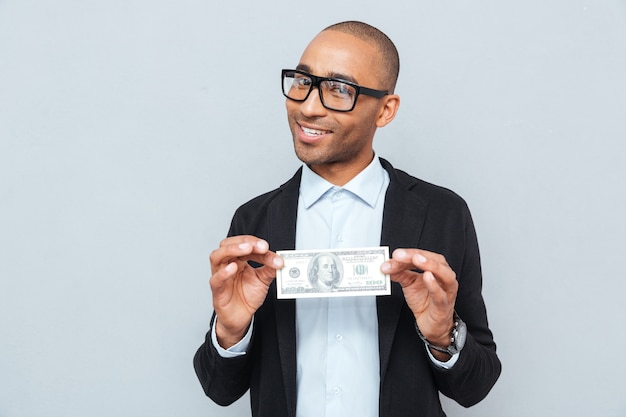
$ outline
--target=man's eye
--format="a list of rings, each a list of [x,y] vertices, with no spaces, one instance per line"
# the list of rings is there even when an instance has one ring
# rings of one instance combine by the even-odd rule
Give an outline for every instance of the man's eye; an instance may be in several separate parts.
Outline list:
[[[340,95],[350,96],[352,93],[352,89],[349,85],[342,83],[336,82],[332,82],[332,80],[329,84],[329,89],[333,94]]]
[[[302,77],[298,77],[294,79],[294,84],[301,87],[306,87],[310,86],[311,82],[311,79]]]

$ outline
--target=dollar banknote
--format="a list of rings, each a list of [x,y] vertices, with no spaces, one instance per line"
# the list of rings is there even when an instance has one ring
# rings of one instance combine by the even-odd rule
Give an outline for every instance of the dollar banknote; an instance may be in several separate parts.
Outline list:
[[[358,296],[371,295],[389,295],[391,292],[390,277],[380,271],[381,264],[389,259],[389,247],[369,247],[366,248],[276,251],[284,260],[284,268],[277,271],[277,299]]]

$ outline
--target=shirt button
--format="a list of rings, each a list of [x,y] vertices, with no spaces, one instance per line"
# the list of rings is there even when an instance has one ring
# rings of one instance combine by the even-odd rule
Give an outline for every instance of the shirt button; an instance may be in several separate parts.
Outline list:
[[[333,386],[332,393],[336,395],[340,393],[341,391],[341,389],[340,388],[335,386],[334,388]]]
[[[339,235],[338,234],[337,239],[339,242],[343,242],[344,239],[342,235]]]
[[[341,334],[336,334],[336,340],[338,341],[342,341],[343,337]]]

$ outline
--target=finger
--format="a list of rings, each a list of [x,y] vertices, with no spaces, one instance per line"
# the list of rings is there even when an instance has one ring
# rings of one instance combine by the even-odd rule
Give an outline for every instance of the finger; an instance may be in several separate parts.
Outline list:
[[[449,327],[454,313],[455,297],[450,297],[436,279],[430,272],[425,272],[423,278],[424,283],[429,293],[430,303],[430,308],[426,311],[428,312],[427,317],[434,329],[434,323],[440,323],[439,330],[434,332],[435,335],[443,331],[445,333],[449,331]],[[417,325],[424,326],[424,322]]]
[[[265,284],[267,286],[269,286],[276,277],[276,269],[267,266],[263,266],[261,267],[256,269],[255,271],[259,280]]]
[[[236,262],[230,262],[229,264],[223,265],[215,271],[213,273],[209,281],[212,292],[215,294],[227,288],[228,284],[232,284],[231,278],[237,274],[239,267]]]
[[[423,281],[421,278],[422,274],[414,271],[410,271],[402,270],[403,271],[393,274],[389,274],[391,280],[400,284],[404,288],[413,285],[423,286]]]
[[[427,260],[420,266],[425,272],[429,272],[429,278],[432,277],[432,279],[437,284],[446,292],[452,292],[456,293],[458,287],[458,283],[456,279],[456,273],[448,266],[447,262],[444,262]]]
[[[259,261],[260,257],[255,255],[263,255],[267,253],[269,249],[269,245],[266,241],[250,236],[236,236],[238,237],[227,238],[220,243],[220,247],[212,252],[210,256],[210,260],[213,271],[219,267],[219,265],[229,263],[237,259]]]
[[[382,272],[392,274],[407,270],[414,270],[419,266],[424,266],[429,260],[417,249],[397,249],[393,252],[392,257],[382,265]]]
[[[272,272],[266,271],[267,267],[258,268],[254,269],[249,265],[247,261],[237,258],[234,259],[234,260],[228,263],[220,264],[216,270],[213,273],[210,279],[211,287],[214,288],[219,289],[223,287],[227,284],[240,273],[247,269],[253,270],[255,274],[259,275],[259,271],[263,276],[264,281],[267,277],[267,275],[272,275]]]
[[[392,258],[383,264],[381,268],[382,273],[391,274],[400,272],[404,270],[413,270],[418,269],[421,271],[429,271],[433,273],[434,277],[441,281],[444,286],[453,288],[456,284],[456,275],[447,262],[444,256],[436,253],[418,249],[401,249],[394,250]]]
[[[263,254],[257,254],[253,253],[245,257],[246,260],[250,260],[269,268],[273,269],[275,274],[275,270],[284,268],[284,259],[272,251],[268,251]]]
[[[422,280],[425,286],[434,305],[439,308],[448,309],[449,305],[449,299],[447,293],[441,285],[440,283],[431,272],[427,271],[422,275]]]
[[[284,260],[273,252],[269,251],[263,255],[250,254],[249,256],[234,258],[231,262],[218,264],[214,270],[211,279],[211,286],[217,289],[223,288],[227,281],[234,277],[237,273],[251,267],[246,260],[252,260],[263,265],[263,267],[255,268],[254,272],[261,281],[268,286],[276,276],[276,270],[284,268]]]
[[[251,254],[265,254],[269,249],[269,245],[267,241],[250,235],[245,235],[241,236],[235,236],[227,238],[221,241],[219,248],[215,251],[217,256],[222,255],[228,255],[241,256]]]
[[[248,243],[255,244],[260,241],[267,243],[262,239],[252,235],[237,235],[231,236],[226,238],[221,241],[219,246],[222,247],[222,246],[237,245],[243,243]]]
[[[415,267],[412,263],[412,256],[417,250],[403,249],[396,249],[393,253],[391,259],[384,264],[385,268],[391,273],[398,272],[402,270],[414,269]]]
[[[265,284],[269,286],[276,276],[278,269],[282,269],[284,266],[284,262],[283,258],[277,255],[273,252],[269,252],[264,255],[258,257],[252,256],[253,260],[263,265],[261,267],[255,268],[254,272],[261,281]]]

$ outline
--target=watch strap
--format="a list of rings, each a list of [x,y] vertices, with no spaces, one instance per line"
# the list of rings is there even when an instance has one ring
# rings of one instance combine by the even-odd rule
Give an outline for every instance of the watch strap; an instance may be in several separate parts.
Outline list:
[[[420,330],[416,321],[415,328],[417,333],[421,340],[425,343],[427,347],[436,351],[452,355],[459,353],[464,346],[466,327],[465,323],[461,320],[455,310],[453,315],[454,325],[450,333],[450,343],[448,347],[443,347],[433,344],[427,340]]]

